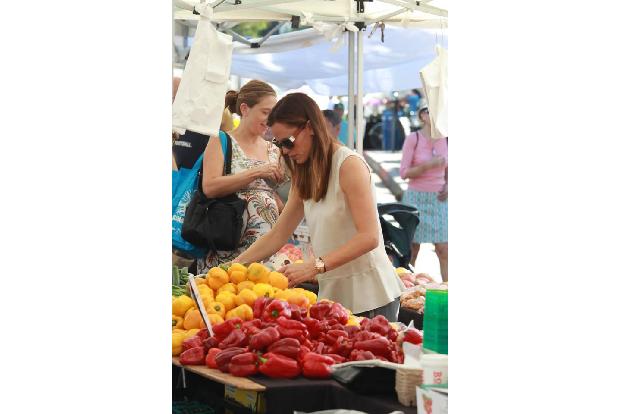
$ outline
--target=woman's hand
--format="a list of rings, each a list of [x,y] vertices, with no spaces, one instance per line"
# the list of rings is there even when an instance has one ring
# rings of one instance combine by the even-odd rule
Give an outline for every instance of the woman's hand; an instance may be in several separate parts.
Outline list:
[[[293,264],[285,265],[278,270],[278,272],[283,273],[289,280],[289,288],[293,287],[303,282],[308,281],[318,274],[318,272],[313,263],[295,263]]]
[[[438,194],[438,199],[439,201],[443,201],[447,200],[448,196],[448,183],[444,185],[442,189]]]
[[[275,183],[281,181],[283,176],[283,172],[278,164],[271,163],[267,163],[263,165],[255,168],[255,170],[259,178],[267,179]]]
[[[430,159],[430,160],[426,162],[427,169],[431,169],[435,168],[444,167],[447,160],[443,157],[439,157],[435,156]]]

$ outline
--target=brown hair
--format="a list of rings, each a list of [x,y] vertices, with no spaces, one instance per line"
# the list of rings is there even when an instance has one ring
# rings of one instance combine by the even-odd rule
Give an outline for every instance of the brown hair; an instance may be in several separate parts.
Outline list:
[[[263,97],[271,95],[276,97],[276,93],[270,85],[260,80],[251,80],[242,87],[239,92],[230,89],[226,94],[225,99],[225,107],[228,108],[231,113],[235,113],[241,116],[240,107],[241,103],[245,103],[250,107],[252,107],[258,103]]]
[[[313,133],[311,150],[308,161],[301,165],[293,162],[289,157],[284,157],[285,162],[292,174],[292,184],[303,200],[313,199],[316,203],[326,196],[331,171],[333,147],[336,143],[335,138],[331,137],[326,126],[326,122],[322,113],[315,101],[307,95],[302,93],[292,93],[279,100],[272,110],[268,118],[267,125],[271,126],[275,123],[281,123],[300,128],[309,122]]]

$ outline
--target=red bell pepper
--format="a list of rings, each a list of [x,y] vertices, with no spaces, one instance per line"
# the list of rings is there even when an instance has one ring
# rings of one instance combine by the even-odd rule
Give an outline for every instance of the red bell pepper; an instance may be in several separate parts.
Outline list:
[[[301,345],[300,347],[300,351],[298,355],[298,361],[302,361],[304,357],[306,354],[311,352],[310,348],[304,345]]]
[[[229,348],[219,353],[215,356],[215,361],[218,369],[223,372],[229,372],[229,365],[232,358],[237,355],[247,352],[247,348],[235,347],[233,348]]]
[[[263,330],[257,334],[253,335],[250,339],[249,344],[249,348],[253,350],[257,350],[261,351],[263,350],[273,343],[277,341],[280,337],[278,330],[274,327],[270,327]]]
[[[189,349],[198,347],[203,348],[203,341],[199,338],[197,336],[193,336],[193,337],[183,340],[182,345],[182,350],[184,351],[189,350]]]
[[[349,318],[349,314],[346,309],[340,303],[334,302],[331,306],[329,313],[326,315],[330,319],[335,319],[341,324],[345,325]]]
[[[382,336],[387,336],[392,329],[393,329],[388,320],[382,315],[377,315],[369,321],[365,328],[365,330],[378,333]]]
[[[405,342],[409,342],[416,345],[421,344],[423,341],[423,337],[422,332],[417,329],[413,328],[412,328],[405,330],[404,336],[404,340]]]
[[[359,331],[360,333],[360,328],[359,326],[351,325],[349,326],[345,326],[344,329],[348,334],[349,339],[350,338],[353,338]]]
[[[208,367],[213,369],[217,369],[218,367],[215,359],[216,357],[222,350],[218,348],[210,348],[205,359],[205,362]]]
[[[208,351],[212,348],[217,348],[219,344],[219,341],[214,337],[210,337],[204,340],[203,341],[203,347],[204,347],[206,351]]]
[[[330,366],[334,364],[334,360],[331,358],[324,355],[320,355],[311,352],[305,355],[303,362],[303,373],[305,377],[310,378],[329,378],[331,375],[331,371]]]
[[[302,308],[296,304],[290,304],[291,312],[291,319],[299,321],[301,321],[303,317],[307,315],[307,310],[306,308]]]
[[[354,349],[366,350],[371,352],[377,356],[383,356],[387,357],[390,355],[392,342],[387,339],[383,337],[379,338],[361,341],[356,341],[353,346]]]
[[[261,330],[261,320],[257,319],[252,319],[254,320],[243,322],[241,328],[244,333],[249,336],[254,335],[260,332]]]
[[[270,302],[265,308],[263,312],[263,320],[269,322],[276,321],[277,317],[283,316],[286,318],[291,318],[291,310],[290,306],[287,302],[280,300],[275,299]]]
[[[335,354],[341,355],[347,359],[352,351],[353,347],[353,341],[343,336],[339,336],[332,346],[328,349],[326,353]]]
[[[332,344],[336,343],[337,339],[340,337],[350,338],[347,332],[343,330],[329,330],[326,335],[326,340],[328,344]]]
[[[213,330],[214,334],[219,341],[221,341],[227,337],[233,330],[241,328],[243,321],[240,317],[235,317],[217,325],[213,326]]]
[[[322,342],[316,342],[313,348],[311,348],[312,352],[317,354],[321,354],[323,353],[325,348],[326,348],[325,344]]]
[[[376,359],[375,355],[371,352],[369,351],[365,351],[357,349],[354,349],[351,353],[349,357],[350,362],[351,361],[359,361]]]
[[[196,336],[200,338],[203,341],[209,338],[210,336],[209,332],[207,328],[204,328],[197,332]]]
[[[311,317],[318,320],[323,320],[330,312],[332,304],[326,301],[320,301],[311,306],[309,310]]]
[[[276,321],[278,325],[288,329],[304,330],[306,329],[306,325],[302,322],[296,320],[292,320],[288,319],[283,316],[281,316],[276,319]]]
[[[362,341],[374,339],[382,337],[378,334],[373,332],[365,331],[360,331],[355,335],[354,339],[357,341]]]
[[[258,359],[257,355],[253,352],[247,352],[236,355],[231,358],[229,366],[229,372],[234,376],[241,377],[245,377],[256,374],[258,371]]]
[[[294,329],[285,328],[279,325],[276,329],[277,329],[279,333],[282,338],[301,338],[299,339],[306,338],[308,335],[308,331],[304,330]]]
[[[274,299],[263,296],[261,296],[255,300],[253,307],[253,315],[255,319],[261,319],[265,308],[265,307]]]
[[[311,338],[317,338],[322,331],[321,328],[320,323],[321,322],[316,319],[307,317],[301,319],[301,321],[305,324],[307,328]]]
[[[224,349],[235,347],[245,347],[248,343],[249,340],[247,335],[240,329],[233,329],[230,333],[226,338],[219,343],[219,348]]]
[[[203,365],[205,362],[205,352],[202,346],[191,348],[181,353],[179,358],[179,362],[184,365]]]
[[[301,371],[297,360],[295,360],[285,356],[266,352],[260,360],[261,364],[259,367],[259,371],[266,376],[273,378],[293,378],[299,376]]]
[[[336,364],[339,364],[344,362],[348,360],[344,357],[340,355],[336,354],[325,354],[325,356],[332,358]]]
[[[300,343],[297,339],[291,338],[284,338],[275,342],[268,347],[268,352],[275,354],[286,356],[293,359],[297,359],[300,352]]]

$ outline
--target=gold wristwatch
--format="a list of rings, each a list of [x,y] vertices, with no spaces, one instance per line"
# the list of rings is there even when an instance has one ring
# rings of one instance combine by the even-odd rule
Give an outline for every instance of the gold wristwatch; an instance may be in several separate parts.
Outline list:
[[[315,268],[317,271],[317,272],[321,274],[326,272],[326,269],[325,264],[322,258],[321,257],[317,257],[315,261]]]

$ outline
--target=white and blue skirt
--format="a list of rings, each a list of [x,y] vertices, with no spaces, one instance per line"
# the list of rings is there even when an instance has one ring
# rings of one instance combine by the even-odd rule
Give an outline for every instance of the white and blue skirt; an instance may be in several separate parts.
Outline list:
[[[405,204],[416,207],[419,212],[419,224],[416,229],[412,243],[444,243],[448,242],[448,201],[438,201],[438,192],[421,192],[409,188],[404,192],[402,202]]]

